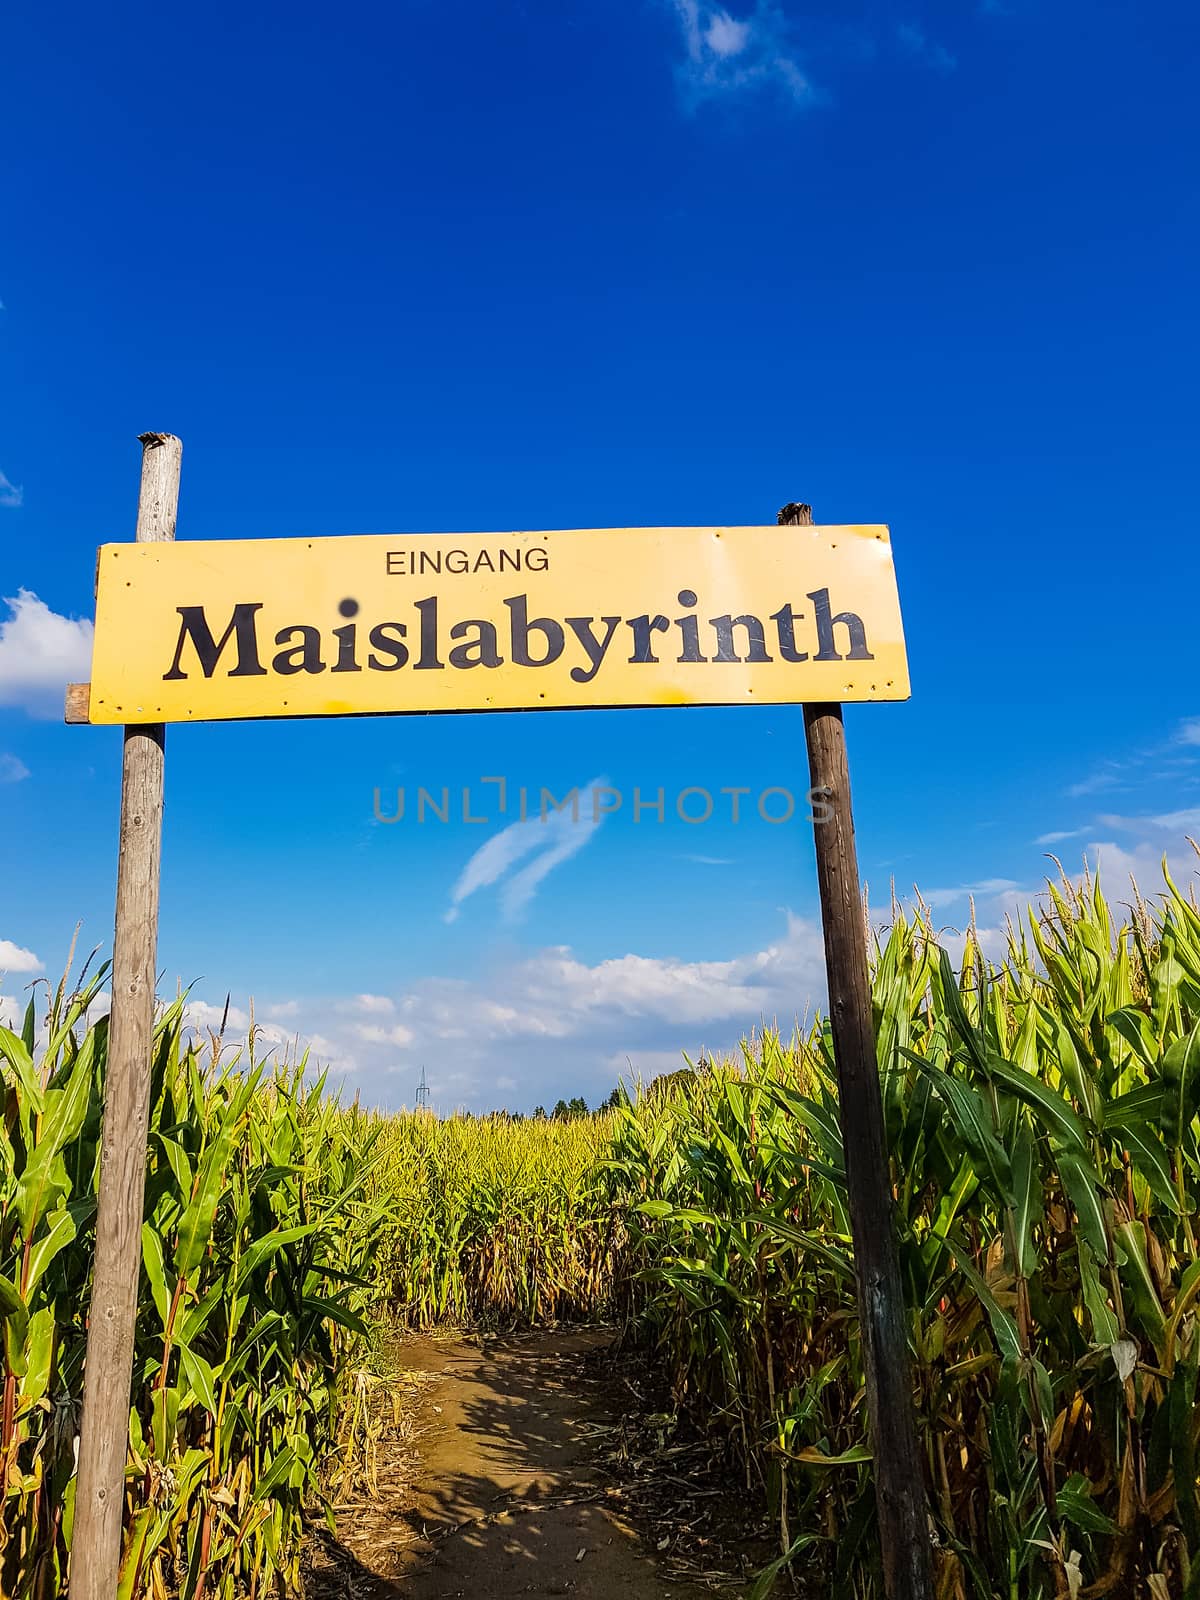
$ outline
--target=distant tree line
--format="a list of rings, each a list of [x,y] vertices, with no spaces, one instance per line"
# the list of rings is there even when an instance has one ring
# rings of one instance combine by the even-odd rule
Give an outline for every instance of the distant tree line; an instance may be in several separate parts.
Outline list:
[[[586,1117],[593,1114],[583,1096],[576,1096],[568,1100],[560,1098],[549,1113],[543,1105],[537,1105],[531,1114],[534,1119],[551,1120],[562,1122]],[[625,1102],[627,1094],[619,1083],[607,1098],[598,1104],[596,1108],[597,1112],[616,1108]]]

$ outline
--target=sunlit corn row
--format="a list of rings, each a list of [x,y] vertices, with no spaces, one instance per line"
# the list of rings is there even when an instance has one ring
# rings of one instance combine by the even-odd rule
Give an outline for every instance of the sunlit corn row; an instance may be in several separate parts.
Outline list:
[[[365,1276],[379,1205],[366,1201],[375,1132],[303,1083],[301,1066],[267,1077],[252,1061],[220,1067],[181,1046],[181,1003],[169,1008],[156,1027],[140,1287],[125,1493],[120,1596],[256,1596],[267,1584],[296,1581],[302,1505],[314,1495],[322,1462],[335,1442],[338,1400],[372,1291]],[[84,1018],[104,978],[101,972],[69,994],[65,980],[50,1000],[43,1033],[31,1002],[21,1034],[0,1028],[4,1117],[0,1129],[0,1316],[3,1326],[3,1387],[0,1408],[0,1594],[40,1599],[61,1593],[69,1579],[77,1440],[94,1236],[96,1171],[108,1019],[87,1028]]]
[[[1200,1510],[1197,1498],[1200,1233],[1200,914],[1168,880],[1165,895],[1118,926],[1097,885],[1062,885],[1012,938],[999,971],[990,970],[972,939],[956,972],[923,923],[898,917],[875,955],[874,1001],[922,1448],[942,1597],[1140,1597],[1169,1600],[1200,1595]],[[800,1558],[822,1594],[881,1596],[839,1114],[829,1034],[822,1025],[787,1045],[771,1034],[747,1046],[742,1060],[678,1082],[619,1111],[606,1176],[611,1198],[632,1208],[628,1279],[681,1402],[718,1437],[776,1519],[782,1557]]]
[[[375,1190],[390,1216],[380,1238],[374,1266],[392,1311],[405,1323],[421,1328],[440,1321],[514,1326],[593,1318],[606,1310],[614,1281],[614,1253],[624,1236],[623,1227],[596,1191],[591,1175],[607,1149],[613,1120],[607,1114],[568,1120],[451,1117],[445,1120],[420,1112],[377,1119]]]

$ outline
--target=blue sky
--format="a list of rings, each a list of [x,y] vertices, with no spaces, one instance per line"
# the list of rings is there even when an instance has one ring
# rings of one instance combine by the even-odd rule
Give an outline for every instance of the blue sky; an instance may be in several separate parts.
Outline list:
[[[1190,874],[1186,835],[1200,829],[1200,704],[1194,673],[1197,206],[1194,13],[1181,5],[948,3],[716,6],[685,0],[450,7],[212,7],[116,17],[76,6],[5,21],[3,242],[0,257],[0,812],[0,996],[61,967],[77,920],[85,948],[110,937],[120,734],[59,724],[62,680],[86,675],[95,545],[132,536],[141,430],[174,430],[185,442],[179,538],[770,521],[785,499],[811,499],[819,520],[890,523],[909,638],[913,701],[847,711],[862,866],[876,907],[918,882],[949,928],[963,925],[971,888],[986,928],[1035,891],[1053,848],[1074,868],[1088,850],[1120,893],[1130,866],[1152,884],[1163,852]],[[682,1049],[721,1048],[763,1017],[789,1022],[823,993],[811,840],[804,823],[670,819],[670,797],[687,785],[807,788],[801,711],[767,708],[195,726],[170,730],[160,962],[167,986],[193,982],[199,1023],[231,993],[239,1027],[252,997],[272,1040],[297,1032],[371,1101],[409,1102],[422,1063],[443,1108],[597,1096],[626,1064],[658,1072]],[[487,774],[559,790],[604,776],[628,801],[601,829],[552,827],[536,844],[492,826],[376,823],[372,792],[474,784]],[[633,786],[668,792],[668,821],[630,817]]]

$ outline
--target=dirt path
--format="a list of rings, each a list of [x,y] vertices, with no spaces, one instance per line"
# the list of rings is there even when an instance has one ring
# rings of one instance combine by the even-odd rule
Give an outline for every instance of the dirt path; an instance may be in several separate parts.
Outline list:
[[[620,1492],[598,1469],[594,1441],[612,1421],[616,1398],[611,1382],[591,1373],[587,1357],[611,1338],[602,1331],[588,1331],[495,1340],[405,1341],[398,1351],[413,1398],[403,1465],[381,1461],[379,1498],[361,1513],[339,1520],[338,1539],[324,1546],[329,1566],[314,1592],[386,1600],[505,1600],[519,1596],[570,1596],[580,1600],[713,1600],[710,1588],[666,1579],[638,1536],[619,1514]]]

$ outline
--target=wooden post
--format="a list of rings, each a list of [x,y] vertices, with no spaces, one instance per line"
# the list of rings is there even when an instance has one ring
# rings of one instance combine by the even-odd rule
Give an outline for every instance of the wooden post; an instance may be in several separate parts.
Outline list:
[[[842,708],[840,704],[805,704],[804,712],[812,790],[821,790],[832,816],[813,827],[826,958],[830,1019],[836,1063],[882,1557],[886,1600],[933,1600],[932,1553],[908,1359],[908,1332],[894,1231],[892,1199],[871,1001],[865,918],[857,863]],[[813,522],[811,506],[791,502],[778,513],[779,524],[806,527]]]
[[[90,1306],[70,1575],[71,1600],[114,1600],[118,1581],[143,1212],[154,1007],[163,799],[164,727],[160,724],[125,727],[110,1020],[93,1284]],[[181,440],[169,434],[145,434],[136,537],[140,543],[174,540],[182,450]]]

